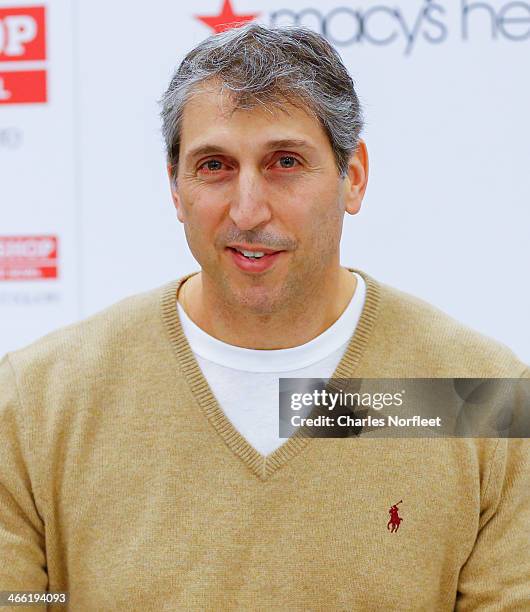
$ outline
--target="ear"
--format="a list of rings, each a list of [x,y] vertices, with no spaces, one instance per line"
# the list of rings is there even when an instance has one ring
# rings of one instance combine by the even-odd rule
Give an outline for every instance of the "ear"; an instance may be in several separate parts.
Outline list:
[[[345,211],[352,215],[357,214],[360,210],[362,201],[366,190],[368,179],[369,166],[367,148],[364,141],[360,138],[356,151],[350,158],[345,179],[343,188],[344,204]]]
[[[177,213],[177,217],[180,222],[184,224],[184,211],[180,197],[178,191],[176,177],[176,172],[173,168],[169,162],[168,162],[166,167],[169,180],[170,187],[172,199]]]

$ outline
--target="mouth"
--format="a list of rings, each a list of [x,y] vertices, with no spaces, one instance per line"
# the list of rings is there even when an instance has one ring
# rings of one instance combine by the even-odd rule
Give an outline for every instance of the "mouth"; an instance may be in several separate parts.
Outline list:
[[[245,249],[240,249],[233,247],[227,247],[226,250],[231,257],[232,261],[238,269],[246,272],[259,273],[269,270],[287,251],[256,250],[248,251]]]

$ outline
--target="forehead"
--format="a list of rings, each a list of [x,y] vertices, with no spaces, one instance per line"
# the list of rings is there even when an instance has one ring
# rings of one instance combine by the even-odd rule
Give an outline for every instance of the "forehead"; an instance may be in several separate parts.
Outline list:
[[[251,108],[238,108],[230,94],[213,83],[198,88],[184,107],[181,126],[181,154],[185,155],[187,151],[204,145],[246,142],[248,146],[255,146],[273,140],[306,140],[318,147],[326,145],[330,148],[328,139],[318,119],[302,106],[286,102],[282,104],[262,104],[258,102]]]

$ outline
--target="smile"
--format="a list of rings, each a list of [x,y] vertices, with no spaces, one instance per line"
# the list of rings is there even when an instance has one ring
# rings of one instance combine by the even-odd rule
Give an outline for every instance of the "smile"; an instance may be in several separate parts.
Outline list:
[[[276,262],[286,251],[279,251],[272,253],[265,253],[258,251],[253,252],[258,256],[247,256],[235,248],[227,247],[227,250],[233,263],[242,271],[254,273],[261,273],[270,269]],[[250,250],[245,252],[250,254]]]

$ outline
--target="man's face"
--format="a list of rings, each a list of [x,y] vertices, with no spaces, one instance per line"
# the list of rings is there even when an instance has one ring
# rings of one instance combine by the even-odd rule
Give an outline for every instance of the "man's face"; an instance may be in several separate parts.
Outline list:
[[[350,186],[349,179],[341,179],[330,143],[319,122],[300,108],[287,104],[283,109],[256,107],[250,110],[233,110],[230,99],[212,84],[190,100],[184,109],[177,181],[173,194],[179,220],[183,223],[189,247],[202,269],[203,283],[228,308],[246,309],[256,314],[271,314],[287,308],[298,311],[317,286],[322,287],[329,272],[339,269],[339,246],[345,209],[344,195]],[[235,249],[235,245],[255,251],[275,251],[261,259],[247,259]],[[351,193],[346,208],[351,212],[358,212],[351,208]]]

